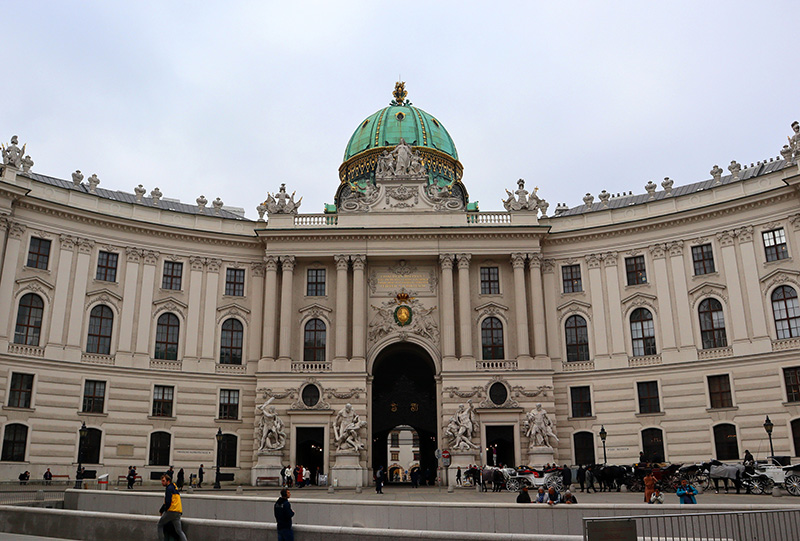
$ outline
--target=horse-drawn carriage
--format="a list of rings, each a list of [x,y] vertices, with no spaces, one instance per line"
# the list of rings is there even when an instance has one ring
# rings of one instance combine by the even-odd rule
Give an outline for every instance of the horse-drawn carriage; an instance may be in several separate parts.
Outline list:
[[[508,491],[514,492],[519,491],[521,487],[525,486],[537,489],[541,486],[545,488],[553,487],[560,493],[564,487],[563,484],[561,471],[556,469],[548,471],[537,470],[526,466],[521,466],[515,469],[513,468],[504,468],[502,471],[505,478],[505,484]]]
[[[715,490],[719,490],[719,480],[723,481],[724,489],[728,492],[728,481],[732,481],[735,487],[738,482],[746,491],[756,494],[769,494],[774,486],[781,486],[794,496],[800,496],[800,464],[784,466],[774,460],[770,463],[764,462],[756,462],[752,468],[739,464],[728,464],[713,460],[706,463],[687,465],[681,467],[678,472],[679,478],[684,478],[696,486],[708,491],[713,480]]]
[[[644,492],[644,477],[650,472],[656,480],[656,486],[663,492],[674,492],[680,482],[679,469],[681,464],[671,464],[667,465],[639,463],[633,467],[633,472],[626,477],[625,483],[630,491],[639,492]]]

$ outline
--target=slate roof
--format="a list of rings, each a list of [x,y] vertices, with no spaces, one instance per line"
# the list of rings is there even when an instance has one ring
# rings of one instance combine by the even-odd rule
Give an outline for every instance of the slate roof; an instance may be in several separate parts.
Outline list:
[[[721,184],[715,185],[714,178],[691,184],[673,187],[671,197],[677,197],[710,189],[716,186],[738,182],[777,171],[784,168],[787,164],[781,158],[771,162],[762,162],[751,167],[745,168],[744,163],[737,180],[733,180],[733,174],[721,176]],[[648,193],[609,198],[607,209],[623,208],[663,199],[668,197],[660,184],[652,200]],[[579,215],[590,212],[585,205],[580,205],[553,215],[558,217]],[[590,206],[592,211],[605,210],[601,202],[596,201]]]
[[[95,195],[107,199],[132,204],[140,204],[144,206],[154,207],[152,198],[145,196],[142,203],[138,203],[134,194],[121,191],[115,191],[104,189],[97,186]],[[76,187],[73,182],[43,175],[32,172],[18,174],[40,182],[66,189],[79,190],[90,195],[89,186],[85,182]],[[198,215],[198,206],[162,198],[155,207],[182,213]],[[243,221],[252,221],[240,215],[227,210],[223,207],[217,215],[209,202],[203,214],[207,216]]]

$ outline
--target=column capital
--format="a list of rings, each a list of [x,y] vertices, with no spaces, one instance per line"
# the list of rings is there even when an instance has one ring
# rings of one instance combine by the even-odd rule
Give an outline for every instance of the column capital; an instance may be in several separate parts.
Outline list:
[[[251,272],[254,277],[263,277],[265,273],[265,264],[262,262],[252,262],[251,265]]]
[[[88,239],[77,239],[78,251],[82,254],[90,254],[94,247],[95,241]]]
[[[753,231],[754,229],[752,225],[747,226],[743,227],[736,230],[735,233],[740,242],[753,242]]]
[[[607,267],[616,267],[618,264],[618,252],[613,251],[605,253],[602,257],[604,266]]]
[[[588,269],[599,268],[601,264],[602,258],[601,254],[589,254],[584,257],[586,261]]]
[[[144,260],[145,264],[150,265],[156,265],[160,255],[160,253],[156,251],[148,250],[150,251],[142,251],[144,256]]]
[[[205,265],[205,259],[197,256],[193,256],[189,258],[190,263],[190,267],[192,271],[202,271]]]
[[[453,267],[453,254],[440,254],[439,258],[442,271],[443,270],[451,270]]]
[[[653,259],[660,259],[666,257],[666,251],[667,245],[662,243],[658,243],[648,247]]]
[[[214,273],[218,273],[220,269],[222,263],[221,259],[209,258],[205,261],[208,267],[208,271]]]
[[[128,263],[129,262],[136,263],[140,262],[140,260],[143,254],[141,250],[137,248],[128,246],[125,250]]]
[[[461,254],[456,255],[459,269],[468,269],[470,264],[471,258],[471,254],[461,253]]]
[[[277,271],[278,263],[278,257],[273,255],[268,255],[264,257],[264,263],[266,271]]]
[[[59,236],[60,244],[60,249],[67,251],[74,251],[75,246],[78,240],[72,236],[63,234]]]
[[[8,214],[0,213],[0,231],[6,231],[10,226],[13,222],[9,219],[9,215]]]
[[[543,261],[543,257],[541,252],[536,252],[527,254],[528,260],[528,264],[529,268],[534,269],[532,268],[540,269]]]
[[[19,223],[8,220],[9,227],[8,234],[10,238],[20,239],[26,230],[26,226]]]
[[[346,271],[349,266],[350,255],[334,255],[334,259],[336,263],[336,267],[338,271],[342,271],[342,270]]]
[[[671,257],[677,257],[683,255],[683,249],[684,241],[678,240],[667,244],[667,248]]]
[[[366,262],[366,254],[355,254],[351,255],[351,259],[353,266],[353,270],[364,270]]]
[[[282,267],[283,272],[293,272],[295,265],[295,260],[296,262],[295,256],[288,255],[280,256]]]
[[[524,269],[525,265],[526,258],[526,254],[522,253],[512,253],[511,256],[511,261],[513,269]]]
[[[732,231],[727,231],[722,231],[716,234],[716,236],[721,246],[725,247],[734,245],[734,235]]]

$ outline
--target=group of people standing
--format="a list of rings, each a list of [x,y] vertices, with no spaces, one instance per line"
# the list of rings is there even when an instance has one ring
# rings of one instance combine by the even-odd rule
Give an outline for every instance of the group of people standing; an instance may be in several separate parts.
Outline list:
[[[281,485],[285,487],[290,487],[295,486],[299,488],[310,485],[312,481],[312,472],[307,468],[302,465],[296,465],[294,469],[290,468],[290,466],[285,466],[281,471]],[[313,476],[314,480],[316,481],[317,474],[316,467]]]

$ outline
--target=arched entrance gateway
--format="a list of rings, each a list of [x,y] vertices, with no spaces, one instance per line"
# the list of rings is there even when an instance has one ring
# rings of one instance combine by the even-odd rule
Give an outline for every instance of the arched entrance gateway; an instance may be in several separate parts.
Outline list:
[[[388,346],[378,354],[373,365],[372,400],[371,420],[372,424],[372,457],[371,466],[375,472],[382,465],[385,472],[393,471],[393,475],[387,478],[388,482],[409,480],[398,471],[410,473],[417,463],[424,478],[426,471],[430,477],[435,477],[437,466],[435,451],[437,447],[437,423],[438,419],[434,362],[426,351],[418,345],[404,342]]]

